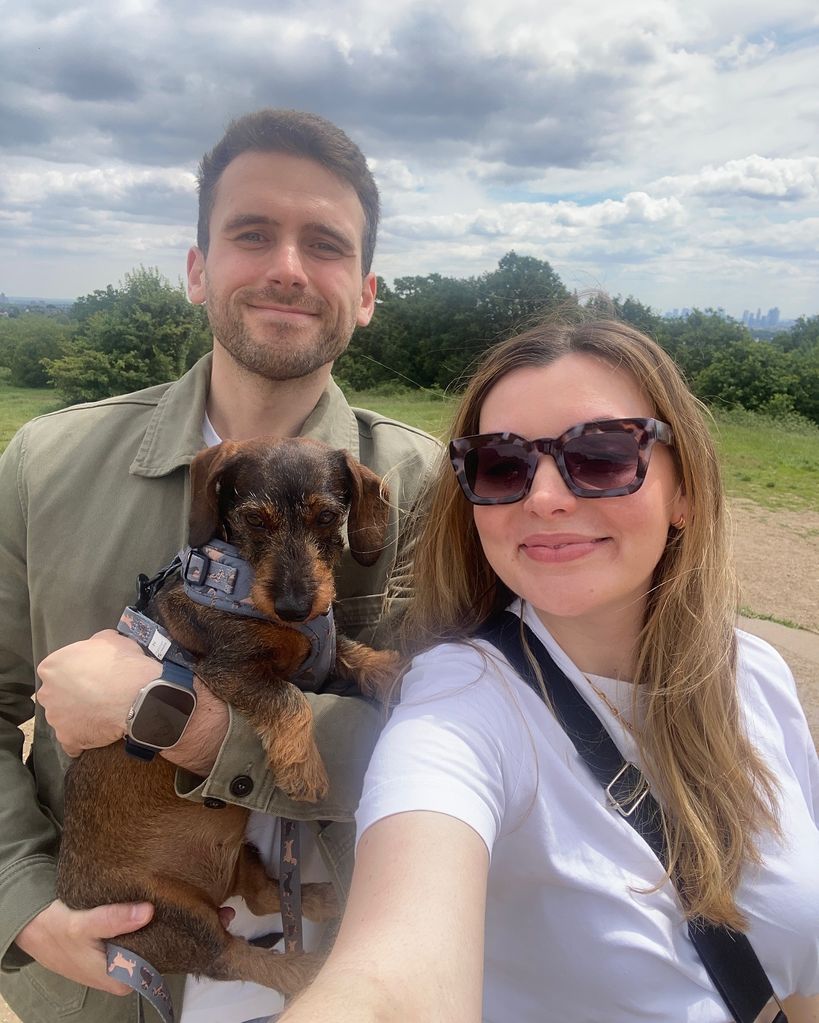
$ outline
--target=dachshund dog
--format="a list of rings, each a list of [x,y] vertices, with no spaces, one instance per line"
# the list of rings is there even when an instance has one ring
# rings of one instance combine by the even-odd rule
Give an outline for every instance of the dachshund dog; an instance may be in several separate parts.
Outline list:
[[[244,617],[191,601],[178,578],[154,595],[146,612],[193,656],[197,672],[215,694],[247,717],[261,738],[276,784],[296,800],[314,801],[326,794],[329,783],[314,740],[310,706],[303,693],[290,681],[310,650],[310,640],[293,626],[325,613],[334,598],[333,570],[343,550],[342,528],[346,519],[350,553],[361,565],[373,565],[385,543],[389,509],[381,479],[346,453],[307,439],[262,439],[239,443],[225,442],[198,454],[191,466],[190,546],[194,549],[218,537],[233,545],[255,572],[250,598],[265,618]],[[226,932],[217,908],[231,895],[243,895],[251,912],[260,915],[280,911],[278,884],[268,877],[256,850],[243,841],[249,811],[233,804],[216,810],[175,796],[175,766],[159,755],[147,764],[127,755],[122,742],[84,752],[66,776],[65,821],[58,863],[57,894],[70,908],[83,909],[114,902],[149,901],[156,907],[152,921],[140,931],[112,939],[166,973],[190,973],[215,979],[253,981],[291,995],[303,987],[321,964],[315,955],[294,953],[274,954]],[[395,677],[399,658],[391,651],[377,651],[339,636],[334,672],[372,697],[385,692]],[[304,885],[301,906],[306,917],[326,921],[339,913],[331,885]]]

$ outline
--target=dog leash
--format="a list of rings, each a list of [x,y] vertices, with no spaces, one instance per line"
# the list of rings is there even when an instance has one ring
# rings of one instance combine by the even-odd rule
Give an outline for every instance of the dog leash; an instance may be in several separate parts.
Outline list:
[[[109,942],[106,946],[107,974],[113,978],[128,985],[152,1005],[165,1023],[174,1023],[175,1016],[168,986],[161,974],[145,960],[132,951]],[[138,1002],[138,1016],[141,1023],[144,1018],[142,998]]]
[[[639,768],[625,760],[599,719],[530,628],[515,613],[503,612],[484,624],[475,635],[491,643],[504,655],[523,680],[543,699],[541,690],[524,647],[524,642],[538,663],[554,713],[588,769],[605,790],[608,804],[644,839],[663,865],[667,866],[667,851],[661,810]],[[688,922],[689,936],[712,982],[737,1023],[787,1023],[787,1018],[767,976],[746,934],[696,918]]]

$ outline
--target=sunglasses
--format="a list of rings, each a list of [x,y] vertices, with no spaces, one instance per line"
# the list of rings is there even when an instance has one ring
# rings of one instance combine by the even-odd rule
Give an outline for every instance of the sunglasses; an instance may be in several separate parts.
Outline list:
[[[477,505],[509,504],[522,500],[530,490],[540,455],[552,455],[562,478],[571,492],[580,497],[597,498],[621,496],[634,493],[640,488],[645,478],[653,445],[657,441],[670,446],[675,442],[669,424],[650,418],[599,420],[576,425],[558,437],[529,440],[509,432],[485,434],[454,439],[449,444],[450,459],[463,493],[470,502]]]

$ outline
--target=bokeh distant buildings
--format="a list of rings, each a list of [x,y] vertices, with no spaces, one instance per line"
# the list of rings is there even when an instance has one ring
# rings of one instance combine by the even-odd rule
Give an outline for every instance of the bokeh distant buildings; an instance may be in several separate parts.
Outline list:
[[[773,307],[765,315],[759,308],[755,313],[744,309],[741,320],[749,329],[769,329],[776,328],[780,322],[780,312],[778,307]]]
[[[743,311],[740,321],[752,332],[773,331],[779,329],[784,330],[792,326],[793,321],[781,319],[779,307],[773,307],[764,312],[759,307],[755,312],[747,309]],[[665,319],[687,319],[692,311],[689,307],[671,309],[662,314]],[[714,310],[705,310],[709,312],[713,312],[725,319],[731,318],[722,306]]]

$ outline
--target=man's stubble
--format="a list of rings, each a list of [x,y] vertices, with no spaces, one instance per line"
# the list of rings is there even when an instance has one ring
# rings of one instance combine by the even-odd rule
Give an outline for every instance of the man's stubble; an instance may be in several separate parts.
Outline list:
[[[284,323],[253,331],[241,316],[242,305],[208,296],[206,311],[214,338],[242,366],[249,372],[274,381],[294,380],[310,375],[323,366],[336,360],[346,349],[356,325],[356,311],[352,310],[347,317],[338,316],[331,321],[328,306],[319,300],[291,302],[271,293],[253,292],[253,298],[292,306],[320,314],[303,327]]]

